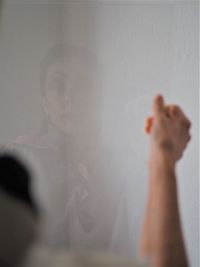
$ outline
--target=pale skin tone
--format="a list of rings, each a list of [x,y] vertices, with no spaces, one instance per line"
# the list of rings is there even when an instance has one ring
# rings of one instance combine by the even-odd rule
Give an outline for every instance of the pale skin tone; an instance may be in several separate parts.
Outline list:
[[[149,177],[149,191],[147,205],[140,243],[140,256],[150,259],[150,267],[188,267],[189,265],[186,253],[181,225],[178,203],[177,187],[176,166],[177,161],[181,158],[186,147],[191,137],[190,136],[189,131],[191,124],[187,117],[179,107],[175,105],[165,105],[163,97],[159,95],[155,97],[153,104],[153,116],[147,119],[145,128],[150,137]]]

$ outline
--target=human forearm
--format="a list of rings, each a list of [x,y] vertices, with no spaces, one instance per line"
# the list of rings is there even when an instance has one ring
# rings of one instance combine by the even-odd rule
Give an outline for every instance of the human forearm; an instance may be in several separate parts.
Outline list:
[[[150,136],[149,184],[149,191],[148,200],[142,235],[140,251],[142,256],[149,256],[151,263],[151,267],[188,267],[188,262],[184,245],[184,244],[178,205],[177,186],[175,167],[177,161],[181,159],[184,151],[191,137],[189,131],[191,124],[187,117],[179,107],[175,105],[165,106],[163,96],[159,95],[154,98],[153,105],[153,115],[147,119],[146,131]]]
[[[152,208],[153,196],[154,196],[152,184],[150,178],[149,180],[149,190],[147,200],[147,204],[145,209],[144,220],[142,227],[142,231],[141,236],[139,247],[139,253],[141,257],[148,259],[150,258],[152,250],[152,234],[151,230],[152,212],[151,213]]]
[[[176,180],[175,167],[170,164],[169,163],[168,159],[160,157],[159,154],[159,159],[154,163],[150,163],[150,179],[151,185],[154,189],[152,198],[151,209],[152,216],[151,223],[151,239],[152,261],[152,267],[188,267],[188,262],[185,250],[179,212],[178,206],[177,185]]]
[[[146,208],[145,207],[144,221],[142,227],[141,237],[140,239],[139,250],[140,256],[147,259],[151,258],[152,254],[152,246],[153,234],[151,228],[152,224],[154,221],[154,215],[152,211],[154,207],[153,208],[154,199],[156,196],[156,192],[157,190],[154,185],[155,183],[154,175],[153,175],[156,169],[151,167],[154,167],[154,163],[157,168],[159,163],[161,167],[162,165],[162,161],[163,161],[162,157],[159,157],[159,151],[156,151],[157,158],[152,155],[151,154],[149,165],[150,173],[152,172],[151,176],[148,180],[148,189],[149,187],[148,194]]]

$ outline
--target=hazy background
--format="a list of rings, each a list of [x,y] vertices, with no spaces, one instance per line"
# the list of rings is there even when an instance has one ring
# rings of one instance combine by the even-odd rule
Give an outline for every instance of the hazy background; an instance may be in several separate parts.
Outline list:
[[[45,115],[43,109],[40,88],[40,63],[51,47],[64,42],[85,48],[93,54],[98,67],[97,75],[98,85],[92,90],[100,90],[101,94],[99,106],[101,117],[101,138],[100,147],[108,147],[117,153],[123,150],[123,155],[127,155],[128,160],[126,165],[126,156],[121,160],[122,168],[129,169],[126,179],[128,184],[126,198],[126,208],[129,213],[128,226],[133,233],[133,243],[129,249],[135,253],[142,221],[147,191],[147,173],[146,166],[148,151],[148,139],[143,132],[144,119],[150,112],[152,98],[156,93],[161,93],[165,96],[168,103],[177,103],[181,105],[192,122],[192,140],[178,168],[179,174],[179,187],[181,211],[186,242],[192,267],[199,267],[199,181],[198,172],[199,160],[198,156],[199,120],[198,114],[199,100],[198,86],[199,78],[198,66],[199,56],[198,36],[199,32],[198,25],[198,1],[192,1],[54,1],[15,0],[3,2],[1,6],[0,29],[0,120],[1,124],[0,143],[5,144],[12,143],[18,136],[34,134],[40,132]],[[124,230],[119,227],[119,231],[122,237]]]

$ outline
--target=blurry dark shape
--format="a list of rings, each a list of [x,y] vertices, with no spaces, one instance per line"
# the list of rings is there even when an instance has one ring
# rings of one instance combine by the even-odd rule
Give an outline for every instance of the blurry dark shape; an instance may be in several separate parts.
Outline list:
[[[26,258],[27,254],[37,235],[37,221],[35,204],[31,195],[30,187],[31,175],[26,166],[17,158],[7,153],[1,153],[0,156],[0,267],[15,267],[20,266]]]
[[[13,156],[8,154],[1,154],[0,157],[0,187],[1,189],[12,197],[16,198],[21,201],[30,206],[32,210],[36,215],[36,206],[33,200],[30,190],[30,182],[31,176],[29,171],[25,165]]]

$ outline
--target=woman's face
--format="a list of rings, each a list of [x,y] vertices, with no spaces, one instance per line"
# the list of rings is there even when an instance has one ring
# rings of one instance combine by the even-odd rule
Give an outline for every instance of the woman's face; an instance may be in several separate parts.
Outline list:
[[[95,104],[97,101],[96,91],[97,89],[94,83],[94,78],[92,74],[87,65],[78,58],[74,58],[64,61],[60,61],[50,66],[48,70],[46,79],[45,83],[44,94],[43,102],[45,111],[50,119],[51,123],[61,132],[67,134],[71,134],[85,130],[91,127],[91,124],[94,124],[95,116],[96,105]]]

